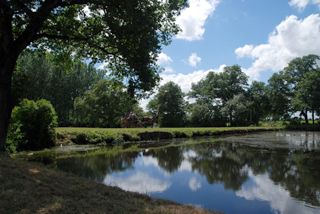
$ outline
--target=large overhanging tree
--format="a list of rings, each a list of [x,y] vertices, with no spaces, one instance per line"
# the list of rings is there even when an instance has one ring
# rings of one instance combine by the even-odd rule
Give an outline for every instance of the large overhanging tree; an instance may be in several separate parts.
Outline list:
[[[33,49],[42,48],[56,52],[67,51],[89,58],[107,61],[110,68],[115,71],[121,77],[125,77],[130,93],[134,93],[136,89],[144,91],[150,90],[159,79],[156,58],[162,45],[169,43],[172,35],[179,31],[174,21],[179,12],[186,4],[186,0],[0,0],[0,150],[4,150],[4,146],[12,107],[11,102],[11,80],[18,57],[26,48]]]

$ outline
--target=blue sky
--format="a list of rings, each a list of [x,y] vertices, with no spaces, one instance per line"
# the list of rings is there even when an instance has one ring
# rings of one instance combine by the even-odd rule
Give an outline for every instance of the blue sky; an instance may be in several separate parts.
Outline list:
[[[164,68],[161,85],[169,81],[173,81],[180,85],[185,93],[189,91],[191,84],[200,80],[210,71],[221,72],[224,66],[236,64],[240,65],[250,78],[250,80],[258,80],[266,82],[273,73],[279,71],[293,58],[309,54],[320,54],[320,0],[189,0],[189,7],[183,10],[181,14],[176,20],[182,31],[173,40],[169,46],[163,47],[162,53],[159,55],[158,64]]]

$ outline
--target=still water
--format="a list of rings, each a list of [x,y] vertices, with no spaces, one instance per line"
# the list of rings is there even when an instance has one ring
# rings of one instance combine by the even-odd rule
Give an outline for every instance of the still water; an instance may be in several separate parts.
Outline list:
[[[268,132],[264,133],[227,137],[217,140],[209,139],[195,139],[202,144],[184,145],[159,149],[147,149],[137,152],[123,153],[112,157],[101,155],[97,156],[62,159],[57,159],[56,168],[83,176],[108,185],[117,186],[125,190],[148,194],[153,197],[172,200],[177,202],[229,213],[248,214],[254,213],[265,214],[273,213],[290,214],[311,214],[320,213],[320,133],[313,132]],[[187,144],[192,140],[186,140]]]

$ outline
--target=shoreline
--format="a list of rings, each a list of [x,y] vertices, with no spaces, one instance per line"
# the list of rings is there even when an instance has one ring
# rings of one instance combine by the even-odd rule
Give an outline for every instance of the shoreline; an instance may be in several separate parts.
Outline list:
[[[233,134],[242,134],[266,131],[275,131],[284,130],[284,127],[224,127],[202,128],[88,128],[66,127],[61,127],[56,129],[57,135],[57,141],[56,145],[65,145],[69,144],[84,145],[119,145],[130,142],[134,142],[136,143],[143,142],[164,140],[186,138],[206,137],[215,136],[221,136]]]
[[[0,189],[0,213],[174,213],[178,214],[182,213],[207,214],[217,214],[217,212],[210,211],[186,205],[182,205],[177,203],[166,200],[152,198],[146,195],[125,191],[115,187],[106,186],[62,171],[49,169],[41,164],[12,159],[0,153],[0,180],[1,184]]]

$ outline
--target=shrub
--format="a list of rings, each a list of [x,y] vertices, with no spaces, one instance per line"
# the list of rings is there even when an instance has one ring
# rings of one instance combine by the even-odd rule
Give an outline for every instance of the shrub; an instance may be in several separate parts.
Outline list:
[[[52,105],[49,101],[43,99],[35,101],[24,99],[19,105],[14,108],[12,112],[7,141],[7,150],[11,152],[17,151],[28,150],[39,150],[50,147],[54,146],[55,141],[56,139],[55,128],[57,125],[57,115]]]

